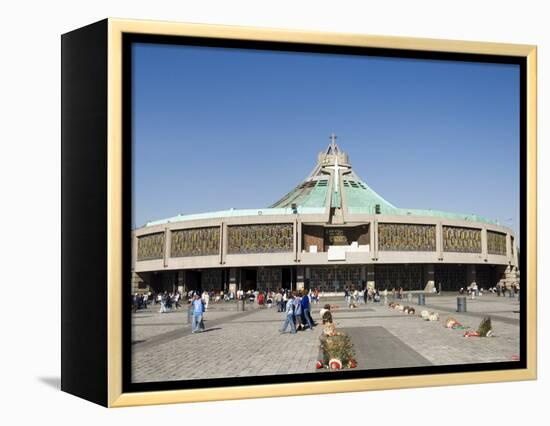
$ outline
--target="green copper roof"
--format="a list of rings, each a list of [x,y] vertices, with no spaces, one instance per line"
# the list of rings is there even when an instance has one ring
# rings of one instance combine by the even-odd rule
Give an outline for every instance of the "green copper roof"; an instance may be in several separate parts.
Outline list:
[[[396,207],[384,199],[374,191],[365,183],[354,174],[353,175],[354,179],[348,179],[344,180],[344,189],[346,193],[348,214],[377,214],[375,206],[379,205],[379,214],[383,215],[436,217],[469,221],[474,221],[494,224],[498,224],[498,222],[481,216],[469,214],[448,212],[425,209],[406,209]]]
[[[190,214],[182,214],[168,218],[147,222],[145,226],[151,226],[169,223],[194,220],[219,218],[228,217],[258,216],[287,215],[292,215],[296,213],[301,214],[320,214],[324,213],[324,208],[315,208],[300,206],[295,213],[291,208],[274,208],[252,209],[233,209],[218,211],[204,213]]]

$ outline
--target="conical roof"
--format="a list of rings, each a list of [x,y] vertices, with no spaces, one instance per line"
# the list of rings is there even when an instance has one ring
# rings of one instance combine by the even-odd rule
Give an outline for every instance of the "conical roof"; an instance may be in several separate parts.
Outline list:
[[[320,208],[325,207],[338,209],[357,210],[357,213],[364,213],[375,214],[375,212],[389,214],[397,208],[384,199],[367,185],[353,170],[347,153],[343,152],[335,142],[336,136],[332,134],[330,143],[326,149],[318,154],[317,164],[307,178],[291,191],[270,207],[275,208],[288,208],[293,205],[298,209],[306,207]]]
[[[463,220],[476,221],[496,224],[499,222],[472,214],[456,213],[427,209],[410,209],[398,208],[386,200],[376,192],[353,170],[347,153],[343,152],[336,143],[336,137],[333,133],[330,137],[331,142],[326,149],[318,154],[317,165],[305,180],[269,208],[290,208],[294,211],[303,211],[309,208],[323,208],[338,212],[345,216],[352,214],[365,214],[372,215],[377,214],[398,216],[402,215],[413,216],[438,217]]]

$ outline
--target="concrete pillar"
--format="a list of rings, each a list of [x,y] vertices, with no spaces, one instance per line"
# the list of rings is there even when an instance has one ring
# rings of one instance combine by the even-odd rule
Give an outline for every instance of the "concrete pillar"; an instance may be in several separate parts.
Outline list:
[[[482,252],[481,254],[482,258],[486,263],[488,260],[488,246],[487,231],[486,227],[481,230],[481,247]]]
[[[375,260],[375,235],[374,230],[375,226],[375,222],[376,221],[372,220],[369,225],[369,236],[370,240],[369,245],[370,256],[372,260]]]
[[[378,258],[378,223],[377,219],[374,219],[373,224],[373,235],[374,239],[373,246],[373,260],[377,260]]]
[[[435,269],[433,264],[426,264],[428,265],[424,265],[423,272],[423,279],[425,287],[424,286],[424,291],[428,292],[432,292],[436,285],[435,280]]]
[[[467,286],[469,286],[476,282],[476,265],[470,265],[472,264],[468,265],[467,266]]]
[[[220,235],[219,238],[219,262],[221,266],[222,264],[223,266],[225,253],[224,252],[224,243],[226,226],[224,222],[222,221],[220,225],[219,230]]]
[[[519,265],[519,262],[517,246],[516,243],[515,238],[512,238],[512,246],[513,260],[512,262],[515,267],[516,265],[516,269]]]
[[[304,267],[298,266],[296,269],[296,290],[301,292],[304,288],[305,278],[305,272]]]
[[[180,294],[184,292],[185,290],[184,275],[184,271],[178,271],[176,272],[177,276],[177,291],[181,292],[180,293]]]
[[[442,222],[437,222],[436,227],[436,251],[438,260],[443,260],[443,229]]]
[[[303,232],[302,234],[303,228],[301,220],[297,220],[297,225],[296,223],[297,231],[296,241],[297,247],[297,255],[298,253],[297,259],[300,259],[300,255],[303,249]]]
[[[165,231],[165,236],[164,257],[164,267],[168,267],[168,262],[171,255],[171,231],[167,228],[165,228],[164,233]]]
[[[229,271],[229,292],[235,294],[236,294],[236,291],[241,288],[240,287],[238,280],[238,273],[237,268],[230,268]]]
[[[375,288],[375,277],[374,264],[367,264],[366,267],[366,279],[367,287],[373,289]]]
[[[513,260],[512,251],[511,236],[510,234],[506,234],[506,255],[508,259],[511,262]]]

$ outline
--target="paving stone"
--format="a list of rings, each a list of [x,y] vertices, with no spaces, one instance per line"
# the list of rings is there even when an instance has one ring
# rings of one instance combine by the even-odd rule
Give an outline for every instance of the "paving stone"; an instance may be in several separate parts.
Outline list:
[[[191,334],[186,309],[161,315],[157,308],[133,314],[132,380],[138,382],[180,380],[259,375],[309,373],[315,371],[315,363],[319,353],[319,340],[322,330],[320,325],[311,330],[301,331],[294,335],[278,333],[286,318],[274,308],[255,309],[239,313],[229,308],[217,310],[215,305],[205,315],[206,333]],[[358,368],[391,368],[416,365],[439,365],[507,361],[519,353],[519,310],[518,300],[488,295],[468,301],[468,312],[456,314],[456,294],[426,297],[426,306],[420,307],[405,300],[399,303],[415,306],[418,315],[410,316],[381,304],[360,305],[359,309],[348,309],[340,298],[328,301],[340,307],[332,312],[338,330],[347,331],[365,360],[360,362]],[[450,315],[474,331],[485,314],[491,314],[495,337],[483,338],[463,338],[464,330],[451,330],[444,327],[445,319]],[[422,309],[439,312],[441,321],[433,322],[423,321],[419,316]],[[313,318],[320,323],[319,310],[327,301],[323,300],[312,309]]]

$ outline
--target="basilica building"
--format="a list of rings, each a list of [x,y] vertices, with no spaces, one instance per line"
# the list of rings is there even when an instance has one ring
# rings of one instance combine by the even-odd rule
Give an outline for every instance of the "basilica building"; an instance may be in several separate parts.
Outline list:
[[[512,230],[486,218],[475,215],[429,210],[399,208],[388,202],[367,185],[353,169],[347,154],[338,148],[335,135],[331,135],[331,142],[326,149],[318,154],[316,165],[307,178],[279,200],[267,208],[228,210],[176,216],[148,223],[132,232],[132,291],[154,290],[185,291],[195,289],[224,291],[317,288],[325,292],[340,292],[346,287],[374,287],[380,289],[431,290],[435,287],[449,292],[474,283],[483,288],[519,283],[517,244]]]

